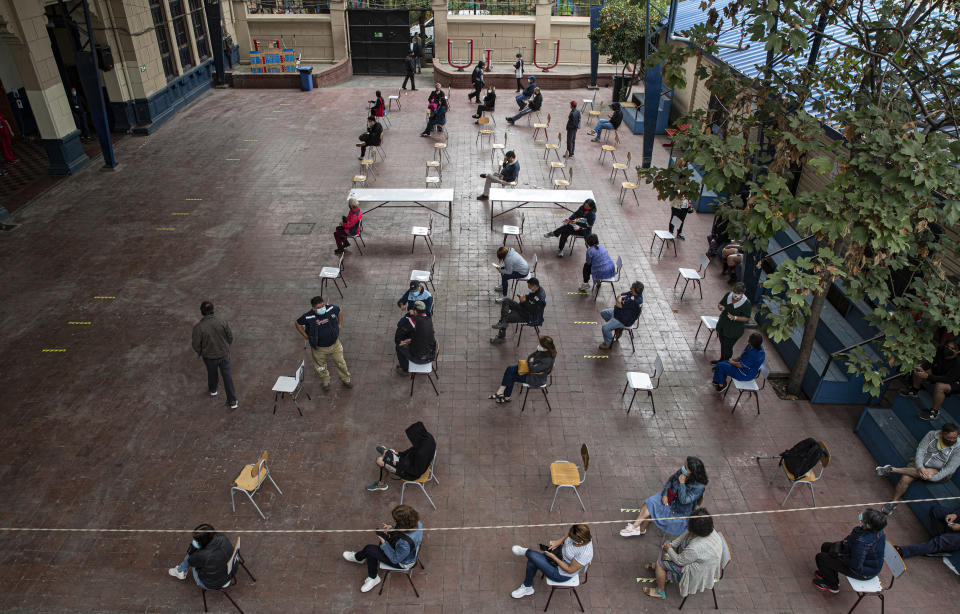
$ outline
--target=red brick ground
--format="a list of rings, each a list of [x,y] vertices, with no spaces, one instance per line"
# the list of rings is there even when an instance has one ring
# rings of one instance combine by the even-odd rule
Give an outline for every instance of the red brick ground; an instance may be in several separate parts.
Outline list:
[[[714,512],[779,510],[785,479],[767,483],[774,466],[757,467],[754,454],[776,454],[807,435],[824,439],[836,454],[816,492],[821,506],[886,500],[891,488],[873,475],[871,458],[851,431],[861,409],[779,401],[769,389],[761,393],[762,415],[745,406],[733,415],[708,384],[715,342],[706,356],[693,331],[727,286],[708,272],[703,301],[671,291],[677,266],[696,266],[712,216],[691,215],[677,256],[649,257],[651,231],[665,227],[670,212],[645,185],[640,205],[619,206],[595,145],[580,133],[574,187],[594,189],[599,205],[597,232],[612,254],[624,257],[624,278],[646,282],[645,307],[634,355],[620,345],[596,361],[599,327],[573,321],[596,321],[610,294],[596,303],[575,293],[584,251],[560,260],[541,234],[562,219],[551,210],[528,211],[525,253],[542,257],[538,274],[549,297],[544,330],[559,342],[551,412],[533,395],[525,413],[487,401],[505,366],[533,350],[534,340],[489,346],[496,310],[488,289],[497,282],[489,265],[502,236],[489,230],[488,207],[474,199],[490,154],[477,146],[464,91],[457,91],[448,123],[453,164],[444,170],[444,186],[457,190],[453,231],[437,223],[437,324],[442,350],[438,399],[422,381],[411,401],[408,381],[393,373],[393,332],[409,270],[430,263],[423,245],[410,254],[408,226],[427,222],[422,209],[377,210],[366,218],[367,250],[347,258],[343,340],[356,387],[323,393],[309,369],[303,419],[288,404],[272,415],[271,385],[306,356],[292,324],[318,290],[317,269],[334,263],[332,234],[357,165],[354,138],[362,129],[367,89],[336,88],[317,91],[212,91],[150,137],[125,140],[116,147],[122,170],[109,174],[90,169],[60,184],[16,217],[23,225],[0,243],[4,285],[0,348],[0,473],[5,498],[0,525],[18,527],[190,528],[205,520],[222,529],[364,529],[387,519],[399,489],[367,494],[376,443],[403,445],[403,427],[421,418],[440,441],[433,511],[418,491],[407,494],[429,528],[628,519],[618,509],[638,506],[691,453],[705,460],[711,479],[704,503]],[[372,534],[243,535],[243,551],[258,582],[252,586],[243,575],[232,593],[248,612],[531,612],[544,606],[547,590],[517,602],[508,595],[521,581],[523,563],[508,552],[511,543],[535,544],[562,532],[555,528],[428,533],[422,552],[427,571],[415,575],[421,598],[395,577],[383,596],[358,592],[363,572],[339,557],[372,539]],[[0,612],[188,612],[200,609],[198,590],[165,574],[183,556],[186,534],[2,533],[0,555]],[[846,586],[838,596],[820,594],[809,583],[819,542],[842,538],[856,522],[856,509],[737,517],[717,522],[732,547],[733,561],[717,590],[723,612],[846,612],[856,597]],[[596,560],[581,596],[590,612],[665,611],[680,604],[675,586],[664,604],[644,597],[634,579],[657,552],[657,535],[621,540],[618,524],[594,525]],[[202,299],[212,299],[237,333],[232,356],[241,407],[232,413],[205,394],[203,368],[188,346]],[[426,90],[407,95],[386,136],[387,158],[373,187],[422,187],[423,161],[432,157],[431,140],[421,138]],[[891,612],[942,606],[955,577],[935,559],[915,560],[887,598]],[[567,492],[549,514],[548,462],[574,456],[585,441],[593,458],[583,491],[586,515]],[[269,450],[281,497],[268,485],[257,498],[268,519],[262,522],[248,503],[229,509],[230,481],[264,449]],[[666,364],[654,418],[644,402],[628,416],[620,396],[626,370],[650,370],[658,353]],[[547,171],[523,121],[507,141],[520,155],[522,183],[545,186]],[[920,539],[923,528],[905,508],[894,517],[887,533],[894,542]],[[551,135],[562,127],[567,100],[590,97],[585,91],[548,92],[545,109],[552,113]],[[281,234],[291,221],[318,224],[308,237]],[[620,150],[641,154],[641,138],[623,133]],[[706,611],[712,599],[704,594],[690,599],[684,611]],[[571,595],[557,594],[554,611],[576,609]],[[506,94],[497,115],[499,136],[512,101]],[[222,596],[210,595],[212,611],[231,611]],[[809,493],[797,491],[788,505],[809,506]],[[657,146],[655,164],[666,164],[666,151]]]

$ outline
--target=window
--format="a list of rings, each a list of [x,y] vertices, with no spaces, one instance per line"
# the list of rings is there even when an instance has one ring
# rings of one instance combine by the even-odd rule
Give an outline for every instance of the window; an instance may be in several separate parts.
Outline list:
[[[168,81],[172,79],[177,75],[176,70],[172,56],[166,20],[165,21],[161,0],[149,0],[149,5],[151,12],[153,21],[162,63],[165,76]]]
[[[189,0],[190,12],[198,56],[201,62],[210,57],[210,46],[207,36],[205,11],[202,0]],[[216,41],[214,45],[216,48]]]
[[[186,19],[182,0],[170,0],[169,5],[172,23],[182,69],[186,71],[195,65],[192,50],[188,33]]]

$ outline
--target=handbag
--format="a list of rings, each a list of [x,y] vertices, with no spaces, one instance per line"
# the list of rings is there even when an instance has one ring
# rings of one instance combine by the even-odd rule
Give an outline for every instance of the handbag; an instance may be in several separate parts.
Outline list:
[[[518,375],[526,375],[530,373],[530,369],[529,367],[528,360],[518,360]]]

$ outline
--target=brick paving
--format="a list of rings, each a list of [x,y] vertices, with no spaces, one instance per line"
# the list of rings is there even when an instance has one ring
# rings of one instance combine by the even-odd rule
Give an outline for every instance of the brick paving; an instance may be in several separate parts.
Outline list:
[[[561,260],[541,233],[559,223],[558,209],[527,210],[524,254],[541,256],[538,275],[548,296],[544,333],[554,336],[560,351],[550,393],[553,413],[533,394],[525,412],[488,401],[505,367],[534,349],[534,338],[492,347],[487,341],[498,312],[488,289],[497,282],[489,264],[502,236],[489,230],[489,206],[476,200],[490,152],[477,147],[465,91],[455,91],[447,125],[454,164],[445,168],[443,186],[456,189],[453,230],[438,219],[434,239],[439,259],[435,316],[441,347],[439,397],[422,381],[411,400],[408,380],[393,373],[393,332],[409,270],[430,265],[422,242],[410,254],[409,226],[427,222],[423,209],[379,209],[365,219],[366,250],[346,257],[344,299],[328,294],[344,311],[343,342],[355,389],[334,384],[326,395],[308,368],[302,419],[288,403],[272,414],[271,384],[307,356],[292,324],[318,290],[318,267],[335,264],[332,236],[357,166],[354,137],[362,131],[367,89],[345,87],[313,91],[211,91],[148,138],[124,139],[116,149],[122,168],[116,173],[85,172],[59,184],[15,217],[23,225],[0,241],[0,264],[5,272],[0,347],[0,477],[4,487],[0,526],[188,529],[206,520],[220,529],[360,529],[379,525],[399,501],[398,487],[372,494],[362,489],[375,476],[374,445],[404,445],[403,428],[421,418],[438,439],[437,484],[429,485],[436,512],[418,491],[406,494],[429,528],[629,519],[619,508],[639,506],[690,453],[704,459],[711,479],[704,503],[713,512],[776,510],[786,490],[783,477],[768,483],[774,461],[759,469],[752,455],[777,453],[808,435],[824,439],[836,454],[816,492],[821,505],[887,500],[892,490],[872,473],[872,460],[852,431],[861,409],[779,401],[769,388],[761,393],[761,416],[747,403],[731,416],[732,395],[721,401],[708,383],[717,343],[705,354],[694,336],[699,315],[711,313],[726,285],[709,272],[702,299],[672,291],[677,266],[697,266],[712,215],[690,215],[678,253],[658,260],[647,253],[653,229],[665,228],[670,210],[643,185],[639,205],[616,205],[617,190],[584,132],[578,139],[574,187],[594,189],[599,205],[597,232],[614,257],[624,257],[624,279],[645,281],[645,305],[634,354],[623,344],[600,353],[600,326],[572,323],[600,320],[598,310],[611,304],[609,290],[597,302],[576,293],[584,250]],[[257,584],[242,576],[232,593],[247,612],[532,612],[544,606],[548,590],[517,602],[508,595],[522,580],[523,562],[508,552],[513,543],[532,545],[563,533],[555,528],[427,533],[416,599],[402,578],[392,578],[383,596],[358,591],[364,572],[339,558],[343,549],[359,549],[373,534],[243,534],[243,551]],[[189,540],[186,534],[3,533],[0,552],[0,612],[190,612],[201,608],[197,588],[166,576]],[[845,585],[839,596],[821,594],[809,583],[819,542],[842,538],[856,522],[856,509],[737,517],[719,521],[734,559],[717,591],[722,612],[845,612],[856,598]],[[666,604],[645,597],[634,579],[657,553],[657,535],[622,540],[618,524],[594,525],[596,561],[580,594],[589,612],[664,611],[680,604],[676,587],[670,587]],[[236,332],[231,358],[241,406],[234,413],[206,395],[203,367],[188,347],[202,299],[211,299]],[[416,135],[423,129],[426,90],[408,94],[385,139],[388,157],[372,187],[422,187],[423,161],[432,158],[432,141]],[[957,581],[936,559],[915,559],[887,599],[892,612],[944,605],[943,585]],[[268,520],[264,522],[246,501],[231,513],[228,489],[237,472],[268,448],[282,497],[269,485],[256,497]],[[567,491],[550,514],[549,461],[576,457],[581,443],[589,445],[592,463],[582,491],[586,515]],[[641,395],[629,416],[620,395],[626,370],[650,370],[658,353],[666,363],[654,417]],[[524,121],[507,132],[522,165],[520,184],[545,186],[548,171]],[[563,125],[567,100],[590,97],[584,90],[546,93],[552,138]],[[904,508],[887,529],[894,543],[925,538],[920,523]],[[640,156],[642,139],[623,130],[621,150]],[[316,223],[311,235],[282,235],[287,223]],[[709,594],[689,599],[684,611],[712,611]],[[551,611],[576,611],[572,595],[557,593]],[[500,137],[513,99],[505,94],[497,114]],[[211,594],[211,612],[233,611],[224,597]],[[809,506],[809,494],[797,489],[788,506]],[[657,145],[654,163],[666,164],[666,150]]]

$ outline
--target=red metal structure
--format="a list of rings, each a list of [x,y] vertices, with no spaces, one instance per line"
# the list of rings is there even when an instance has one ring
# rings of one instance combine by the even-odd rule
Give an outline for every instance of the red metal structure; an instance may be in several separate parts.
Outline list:
[[[466,68],[473,64],[473,38],[448,38],[448,64],[453,67],[462,72]],[[469,52],[469,60],[464,64],[459,62],[455,62],[453,58],[453,41],[467,41]]]
[[[484,58],[487,72],[492,70],[494,49],[490,48],[484,48]]]
[[[557,66],[559,61],[559,39],[535,39],[534,50],[534,57],[533,62],[535,67],[540,69],[545,72]],[[553,63],[549,65],[540,65],[538,62],[538,50],[541,43],[547,44],[548,42],[553,43],[554,48],[553,53]]]

